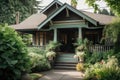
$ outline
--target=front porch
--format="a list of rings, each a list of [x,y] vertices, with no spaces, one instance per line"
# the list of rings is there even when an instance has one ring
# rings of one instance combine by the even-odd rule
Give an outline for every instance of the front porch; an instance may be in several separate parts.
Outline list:
[[[57,28],[47,31],[40,31],[36,32],[33,36],[33,46],[40,47],[44,46],[50,42],[48,41],[51,41],[58,42],[62,44],[60,47],[59,53],[60,52],[64,52],[75,53],[75,48],[76,46],[74,44],[78,38],[84,39],[86,38],[93,43],[93,45],[99,44],[102,37],[101,32],[102,34],[102,30],[101,28],[99,29],[100,28],[92,29],[85,28],[79,27],[81,28]]]

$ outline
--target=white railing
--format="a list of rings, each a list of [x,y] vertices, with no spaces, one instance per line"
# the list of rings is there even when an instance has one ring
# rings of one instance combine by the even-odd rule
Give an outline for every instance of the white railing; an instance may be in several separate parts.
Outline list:
[[[27,47],[34,47],[38,48],[45,49],[45,46],[35,45],[31,45]]]
[[[91,52],[107,52],[109,51],[114,47],[110,45],[111,46],[107,45],[92,45],[88,47],[88,50]]]

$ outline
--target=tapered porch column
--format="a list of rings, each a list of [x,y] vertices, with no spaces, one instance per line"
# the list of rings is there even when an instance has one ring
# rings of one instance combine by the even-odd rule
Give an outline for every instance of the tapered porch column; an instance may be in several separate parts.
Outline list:
[[[82,28],[78,28],[78,38],[81,38],[82,40]]]
[[[57,29],[55,27],[54,32],[54,42],[57,42]]]

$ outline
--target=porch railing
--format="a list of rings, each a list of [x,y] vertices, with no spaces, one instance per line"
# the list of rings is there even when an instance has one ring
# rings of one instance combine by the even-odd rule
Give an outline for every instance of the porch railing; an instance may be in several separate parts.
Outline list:
[[[91,52],[107,52],[111,50],[112,48],[113,50],[113,45],[90,45],[89,47],[88,45],[88,50]],[[33,46],[28,46],[31,47],[35,47],[43,49],[45,49],[45,46],[33,45],[35,46],[31,45]]]
[[[106,52],[110,51],[113,47],[112,45],[92,45],[88,47],[88,50],[91,52]]]
[[[45,46],[35,45],[31,45],[27,47],[33,47],[38,48],[45,49]]]

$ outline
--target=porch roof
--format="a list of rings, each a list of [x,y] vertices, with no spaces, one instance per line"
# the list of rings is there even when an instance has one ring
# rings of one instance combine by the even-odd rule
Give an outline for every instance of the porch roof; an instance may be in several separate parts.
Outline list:
[[[37,26],[47,18],[47,16],[46,15],[41,13],[36,13],[38,14],[34,14],[29,17],[19,24],[13,25],[10,26],[17,30],[30,30],[34,29],[35,30],[36,29],[37,31]]]
[[[99,22],[100,25],[105,25],[110,24],[113,20],[113,19],[117,17],[113,16],[111,16],[103,14],[98,14],[84,11],[80,11],[82,12],[88,16]]]

